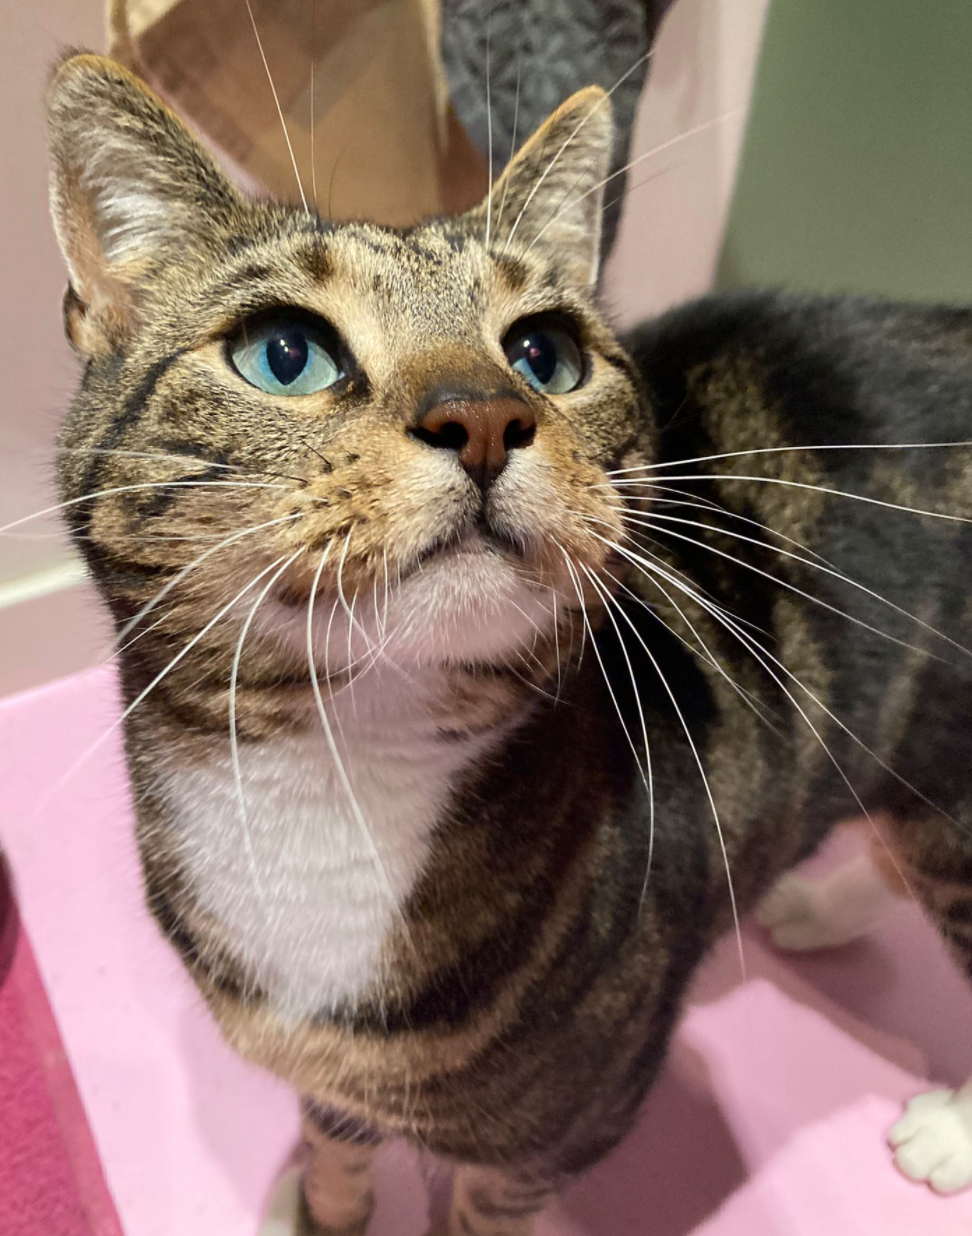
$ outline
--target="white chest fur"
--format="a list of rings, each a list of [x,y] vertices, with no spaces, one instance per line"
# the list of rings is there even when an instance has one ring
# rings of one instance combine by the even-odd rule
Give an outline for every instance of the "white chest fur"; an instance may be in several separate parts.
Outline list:
[[[162,788],[179,825],[183,861],[198,903],[224,924],[234,949],[277,1009],[286,1016],[307,1015],[361,997],[381,975],[383,945],[427,861],[433,833],[457,771],[479,752],[484,742],[443,742],[411,689],[389,707],[389,685],[379,674],[368,691],[363,680],[356,704],[345,690],[332,708],[333,730],[360,815],[354,810],[321,729],[260,744],[240,744],[239,755],[245,812],[241,806],[228,743],[204,765],[185,769],[171,762],[162,776]]]

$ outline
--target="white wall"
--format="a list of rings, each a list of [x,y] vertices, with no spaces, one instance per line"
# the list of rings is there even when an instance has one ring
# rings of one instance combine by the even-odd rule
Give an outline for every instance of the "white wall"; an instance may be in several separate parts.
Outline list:
[[[0,149],[4,292],[0,338],[0,526],[56,502],[50,481],[50,447],[77,376],[77,365],[61,334],[60,305],[65,279],[48,220],[42,98],[47,72],[62,47],[103,47],[102,0],[45,0],[41,3],[5,6],[3,70],[0,74]],[[618,244],[607,269],[607,295],[621,322],[656,312],[710,287],[715,270],[745,117],[737,114],[633,167]],[[15,535],[0,535],[0,695],[97,662],[109,648],[106,628],[86,586],[62,587],[79,574],[55,519],[34,520]],[[662,30],[636,127],[633,158],[731,109],[746,107],[767,0],[678,0]]]

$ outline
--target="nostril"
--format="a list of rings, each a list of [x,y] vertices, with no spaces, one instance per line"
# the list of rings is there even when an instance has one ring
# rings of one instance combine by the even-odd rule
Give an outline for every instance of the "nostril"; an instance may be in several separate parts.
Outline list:
[[[453,398],[423,410],[418,421],[406,430],[412,438],[434,448],[440,448],[455,454],[461,466],[483,492],[501,474],[513,449],[529,445],[535,437],[535,418],[530,408],[521,400],[512,396],[498,395],[475,399]]]
[[[529,446],[534,440],[536,429],[535,422],[531,421],[525,424],[520,419],[515,419],[506,426],[503,437],[504,447],[508,450]]]
[[[467,443],[470,435],[464,426],[454,421],[449,421],[436,428],[428,428],[420,425],[409,430],[411,436],[433,447],[456,451],[460,451]]]

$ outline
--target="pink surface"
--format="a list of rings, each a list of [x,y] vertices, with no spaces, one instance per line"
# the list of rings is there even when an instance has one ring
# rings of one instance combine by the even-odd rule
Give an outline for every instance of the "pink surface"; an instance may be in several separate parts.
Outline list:
[[[115,1236],[120,1236],[120,1230],[74,1083],[25,933],[21,931],[0,869],[0,1232],[7,1236]]]
[[[936,1081],[957,1081],[972,1071],[972,999],[919,914],[909,907],[865,944],[797,962],[770,954],[754,931],[745,936],[749,981],[740,986],[733,947],[720,950],[703,972],[664,1073],[633,1136],[540,1221],[538,1236],[838,1236],[972,1232],[972,1194],[943,1201],[895,1174],[882,1138],[904,1099],[923,1087],[924,1058],[933,1062]],[[236,1059],[221,1041],[179,963],[158,936],[143,907],[117,733],[59,788],[58,779],[111,725],[118,713],[113,676],[100,670],[0,704],[0,840],[15,872],[21,909],[126,1236],[246,1236],[255,1232],[263,1200],[296,1135],[295,1102],[284,1087]],[[426,1221],[425,1190],[414,1154],[396,1145],[381,1156],[374,1236],[419,1236]]]

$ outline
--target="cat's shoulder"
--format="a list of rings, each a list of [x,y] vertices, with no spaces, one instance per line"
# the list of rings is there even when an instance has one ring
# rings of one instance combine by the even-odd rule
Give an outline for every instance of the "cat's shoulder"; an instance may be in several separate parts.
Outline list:
[[[746,289],[716,292],[687,302],[656,318],[641,321],[627,331],[624,341],[630,352],[647,360],[654,354],[681,352],[698,358],[714,354],[729,345],[747,346],[769,357],[780,351],[840,351],[850,357],[904,343],[953,345],[972,361],[972,306],[913,301],[909,302],[870,296],[796,293],[777,289]]]
[[[899,301],[863,296],[811,295],[774,290],[717,292],[674,309],[656,319],[640,323],[629,331],[623,342],[655,400],[680,405],[699,374],[719,373],[732,379],[710,388],[717,391],[757,385],[761,401],[778,408],[799,440],[809,421],[814,440],[858,440],[864,426],[875,440],[966,439],[972,408],[972,310],[971,306]]]

